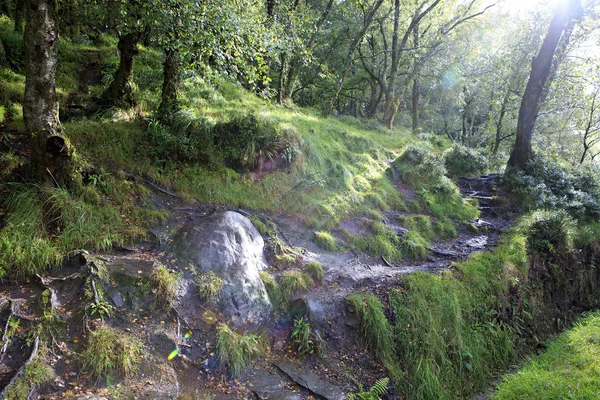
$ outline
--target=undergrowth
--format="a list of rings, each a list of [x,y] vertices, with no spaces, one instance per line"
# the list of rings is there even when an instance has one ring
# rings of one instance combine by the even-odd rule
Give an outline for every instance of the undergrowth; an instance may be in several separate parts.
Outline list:
[[[600,370],[598,366],[600,362],[600,313],[596,312],[584,317],[571,329],[563,333],[549,344],[546,350],[532,359],[520,370],[504,378],[491,398],[495,400],[522,399],[592,399],[598,397],[598,382],[600,382]]]
[[[233,376],[239,376],[248,366],[252,358],[261,354],[263,345],[261,338],[253,334],[240,334],[233,331],[226,325],[221,325],[217,328],[216,347],[218,354],[219,362],[224,365]]]
[[[89,334],[88,340],[84,350],[79,357],[83,369],[87,371],[96,378],[122,376],[129,376],[136,372],[142,357],[143,351],[143,346],[139,339],[126,333],[110,327],[100,327]]]

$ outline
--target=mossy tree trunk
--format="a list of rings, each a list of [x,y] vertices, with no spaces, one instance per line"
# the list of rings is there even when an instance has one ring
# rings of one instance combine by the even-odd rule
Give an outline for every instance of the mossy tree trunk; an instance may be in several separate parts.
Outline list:
[[[132,32],[120,36],[118,44],[118,49],[120,53],[120,62],[117,70],[111,83],[102,96],[102,101],[103,105],[122,108],[135,105],[134,94],[133,69],[135,56],[138,54],[138,44],[141,38],[141,32]]]
[[[23,103],[23,113],[26,131],[31,139],[31,146],[30,177],[33,181],[70,186],[74,178],[73,157],[73,150],[61,129],[59,120],[58,105],[55,89],[55,76],[57,64],[57,55],[58,33],[55,14],[56,6],[56,0],[28,0],[27,20],[24,35],[24,49],[26,82]]]
[[[169,48],[165,50],[165,61],[163,67],[163,79],[161,103],[158,110],[161,120],[163,120],[179,110],[178,94],[179,90],[179,70],[180,66],[179,57],[179,52],[177,49]]]

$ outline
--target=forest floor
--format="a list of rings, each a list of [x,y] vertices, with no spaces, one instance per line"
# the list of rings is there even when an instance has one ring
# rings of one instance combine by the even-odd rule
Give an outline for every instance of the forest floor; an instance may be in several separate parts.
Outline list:
[[[168,222],[152,229],[155,240],[141,242],[109,252],[91,255],[108,261],[112,287],[105,292],[115,311],[111,321],[89,319],[81,308],[82,291],[91,272],[87,258],[76,257],[58,273],[30,280],[19,286],[4,284],[0,287],[1,302],[10,301],[13,318],[21,320],[0,368],[0,382],[4,385],[29,356],[30,337],[19,335],[38,323],[37,308],[30,303],[49,287],[57,295],[56,310],[64,322],[52,340],[47,356],[56,373],[55,381],[38,389],[43,398],[79,398],[89,393],[110,398],[173,398],[175,393],[181,393],[178,398],[195,398],[209,394],[216,400],[251,398],[253,392],[263,399],[312,399],[322,397],[335,399],[361,386],[368,387],[386,375],[386,370],[366,349],[358,334],[358,322],[347,307],[345,299],[349,294],[373,294],[386,300],[388,291],[397,286],[399,276],[419,271],[434,272],[450,268],[454,262],[494,247],[500,234],[510,227],[512,221],[495,207],[497,175],[475,179],[461,179],[460,184],[462,196],[478,198],[481,216],[474,222],[479,228],[477,233],[462,227],[455,239],[433,243],[426,261],[392,265],[383,258],[375,258],[350,249],[343,252],[326,252],[313,243],[313,231],[306,228],[293,215],[253,214],[274,221],[282,238],[301,253],[304,261],[318,261],[325,269],[325,278],[321,284],[297,296],[313,327],[323,340],[323,355],[298,358],[290,343],[292,319],[286,315],[276,316],[266,330],[269,351],[254,361],[251,368],[238,379],[229,379],[215,357],[215,314],[197,321],[181,321],[176,312],[160,312],[143,298],[150,289],[139,278],[150,278],[155,261],[175,264],[164,252],[165,244],[178,226],[229,208],[180,199],[156,190],[152,197],[155,204],[169,213]],[[88,328],[106,324],[143,337],[151,350],[145,356],[139,374],[118,383],[96,381],[80,371],[79,355],[83,349],[81,339]],[[400,230],[393,222],[399,212],[389,211],[384,216],[386,226]],[[411,196],[410,189],[397,182],[396,188],[406,196]],[[135,304],[123,305],[124,297],[141,299]],[[180,354],[169,362],[167,357],[177,347]],[[353,220],[340,223],[352,229]],[[204,309],[205,305],[198,303],[193,306]],[[248,210],[230,209],[248,214]]]

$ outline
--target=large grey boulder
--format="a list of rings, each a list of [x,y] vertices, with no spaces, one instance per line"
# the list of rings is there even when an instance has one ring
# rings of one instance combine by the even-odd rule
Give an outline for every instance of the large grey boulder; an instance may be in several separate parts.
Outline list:
[[[272,311],[271,305],[259,272],[267,268],[263,253],[264,242],[262,237],[249,219],[238,213],[229,211],[212,215],[183,225],[174,236],[171,244],[173,255],[182,261],[192,263],[199,272],[212,271],[223,280],[224,286],[217,302],[224,317],[231,320],[234,327],[245,325],[259,325],[267,321]]]

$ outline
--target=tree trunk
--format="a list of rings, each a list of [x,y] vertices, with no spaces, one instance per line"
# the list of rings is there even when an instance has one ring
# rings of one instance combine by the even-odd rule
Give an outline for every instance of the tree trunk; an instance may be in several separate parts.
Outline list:
[[[57,55],[58,33],[55,14],[56,6],[56,0],[28,0],[27,21],[24,34],[24,51],[26,82],[23,103],[23,113],[26,131],[31,139],[31,157],[29,174],[31,179],[37,182],[53,183],[70,186],[74,177],[73,170],[72,148],[60,128],[58,105],[55,89],[55,76],[57,64]]]
[[[119,66],[110,85],[102,95],[102,104],[106,106],[117,107],[129,107],[135,105],[134,96],[133,67],[134,63],[134,59],[138,52],[137,46],[141,36],[140,32],[133,32],[121,36],[118,43],[118,47],[120,54],[120,61]]]
[[[14,31],[20,33],[24,32],[23,31],[23,24],[25,9],[25,0],[17,0],[15,8],[14,21]]]
[[[516,138],[507,166],[509,168],[516,168],[520,170],[525,170],[528,162],[532,159],[532,152],[531,141],[539,107],[539,103],[548,77],[552,67],[554,55],[561,36],[569,20],[569,5],[558,7],[552,20],[548,31],[537,57],[533,60],[529,80],[524,93],[519,111]]]
[[[500,112],[496,126],[496,135],[493,149],[491,154],[496,155],[499,149],[502,139],[502,134],[503,120],[505,116],[509,98],[510,96],[510,86],[506,92],[502,102]]]
[[[170,116],[179,110],[178,96],[179,90],[179,54],[178,50],[169,48],[165,50],[165,60],[163,66],[163,80],[161,102],[158,110],[161,120]]]
[[[419,98],[420,94],[419,89],[419,78],[417,73],[413,78],[412,99],[412,130],[414,134],[419,133]]]
[[[329,100],[325,106],[322,115],[327,118],[331,114],[334,105],[343,87],[346,78],[350,72],[354,52],[366,33],[372,22],[377,11],[383,2],[383,0],[377,0],[369,12],[365,17],[363,26],[360,32],[351,43],[348,52],[342,72],[339,77],[333,93]]]

